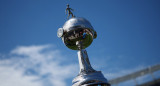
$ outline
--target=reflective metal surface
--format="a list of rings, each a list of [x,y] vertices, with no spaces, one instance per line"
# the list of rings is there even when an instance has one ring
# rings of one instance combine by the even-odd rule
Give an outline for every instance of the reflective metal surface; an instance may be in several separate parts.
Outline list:
[[[64,28],[59,28],[57,32],[57,36],[60,37],[62,37],[64,32],[63,29]]]
[[[92,31],[95,31],[89,21],[84,18],[83,18],[75,17],[77,18],[72,18],[65,22],[64,26],[63,27],[64,31],[67,32],[77,29],[78,27],[82,28],[86,28]],[[94,34],[93,32],[92,34]]]
[[[104,78],[103,74],[99,71],[95,71],[95,72],[84,74],[80,74],[75,78],[74,79],[72,82],[73,83],[72,86],[92,86],[97,84],[101,85],[99,84],[106,84],[107,86],[111,86],[107,83],[109,82]]]
[[[90,63],[89,60],[87,53],[87,51],[83,49],[82,49],[78,51],[78,56],[80,69],[80,74],[86,74],[91,72],[95,72],[96,71],[92,68]]]
[[[65,45],[69,48],[74,50],[78,50],[78,48],[76,44],[76,42],[80,40],[83,41],[83,49],[87,48],[91,43],[92,43],[93,39],[97,37],[97,33],[96,32],[93,28],[91,24],[90,25],[89,21],[83,18],[72,18],[67,21],[66,22],[62,28],[63,29],[63,35],[62,33],[61,35],[60,31],[62,31],[61,29],[59,30],[58,31],[58,37],[61,37]]]

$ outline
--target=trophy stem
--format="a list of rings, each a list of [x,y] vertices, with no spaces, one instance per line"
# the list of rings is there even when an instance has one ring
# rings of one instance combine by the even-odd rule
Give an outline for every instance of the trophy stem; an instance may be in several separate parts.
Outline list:
[[[87,56],[87,51],[84,49],[83,48],[82,44],[84,43],[81,41],[77,41],[76,44],[77,45],[79,49],[78,50],[78,56],[80,68],[80,72],[77,77],[74,78],[72,82],[73,83],[72,86],[110,86],[108,83],[107,79],[105,78],[101,72],[102,71],[97,71],[93,69],[89,61],[88,54]]]
[[[95,71],[92,67],[89,60],[87,53],[88,52],[84,49],[81,48],[83,48],[82,43],[82,41],[77,41],[76,43],[79,49],[77,53],[78,55],[79,62],[80,70],[80,75],[82,73],[86,73],[84,74],[91,72],[95,72]]]
[[[92,67],[89,61],[88,54],[87,56],[87,51],[84,49],[80,49],[78,52],[78,56],[80,69],[80,73],[85,73],[86,74],[91,72],[95,72],[95,71]]]

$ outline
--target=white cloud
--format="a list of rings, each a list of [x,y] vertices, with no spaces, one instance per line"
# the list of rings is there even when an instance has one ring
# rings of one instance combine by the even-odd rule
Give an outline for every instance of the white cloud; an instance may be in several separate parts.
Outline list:
[[[32,80],[35,80],[39,77],[33,76],[22,76],[23,74],[21,73],[24,73],[20,70],[15,70],[14,68],[5,66],[0,66],[0,86],[41,86],[40,83],[35,82]]]
[[[53,48],[53,45],[34,45],[30,46],[19,46],[12,50],[11,51],[10,53],[3,55],[5,54],[0,54],[0,86],[68,86],[67,82],[65,81],[74,77],[78,74],[79,69],[78,67],[78,63],[76,64],[71,63],[67,63],[67,56],[66,58],[63,54],[62,55],[60,50]],[[120,70],[118,71],[111,72],[113,73],[106,72],[107,70],[102,71],[106,78],[110,80],[114,78],[122,76],[133,72],[142,69],[146,67],[142,65],[135,68],[127,69],[123,69],[119,68],[114,70]],[[102,64],[96,64],[97,68]],[[106,67],[105,61],[103,62],[102,60],[102,62]],[[137,80],[140,81],[140,79]]]
[[[19,46],[10,52],[9,57],[5,57],[5,59],[1,59],[0,64],[0,86],[42,86],[67,86],[66,84],[66,80],[76,75],[77,72],[78,74],[77,67],[79,65],[75,64],[65,64],[66,61],[62,59],[67,57],[62,56],[60,51],[56,49],[53,49],[52,45],[40,45],[36,46],[34,45],[32,46]]]

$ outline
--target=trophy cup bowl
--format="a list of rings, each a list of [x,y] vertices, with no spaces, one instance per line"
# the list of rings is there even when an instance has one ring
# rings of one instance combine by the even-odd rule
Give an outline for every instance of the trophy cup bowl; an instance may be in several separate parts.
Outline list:
[[[81,41],[83,46],[82,49],[84,49],[88,47],[97,36],[97,34],[95,30],[94,30],[92,26],[89,22],[89,21],[83,18],[72,18],[67,21],[65,23],[62,28],[59,28],[58,31],[57,35],[62,38],[62,40],[67,47],[73,50],[78,50],[78,47],[76,43],[77,41]]]

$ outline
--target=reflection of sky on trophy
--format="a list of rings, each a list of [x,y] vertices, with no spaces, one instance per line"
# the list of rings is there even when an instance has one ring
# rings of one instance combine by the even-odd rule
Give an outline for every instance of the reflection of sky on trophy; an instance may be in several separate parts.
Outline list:
[[[91,2],[83,0],[65,0],[67,1],[61,0],[2,0],[0,2],[0,86],[67,86],[71,86],[71,80],[77,75],[79,70],[78,63],[78,59],[76,51],[71,50],[64,46],[62,42],[57,36],[57,29],[62,26],[67,19],[65,13],[66,5],[69,1],[70,7],[74,9],[74,14],[78,17],[83,17],[89,20],[98,34],[97,39],[94,40],[91,46],[87,49],[90,61],[94,69],[101,70],[107,79],[112,79],[147,67],[153,65],[160,63],[160,23],[160,1],[156,0],[140,0],[133,1],[129,0],[123,1],[118,0],[114,1],[109,1],[105,0],[101,1],[93,0]],[[144,82],[148,77],[152,76],[146,76],[138,79],[140,83]],[[133,81],[124,82],[122,86],[129,86],[126,84],[132,84],[135,82]],[[156,77],[160,77],[159,73],[155,73]]]

